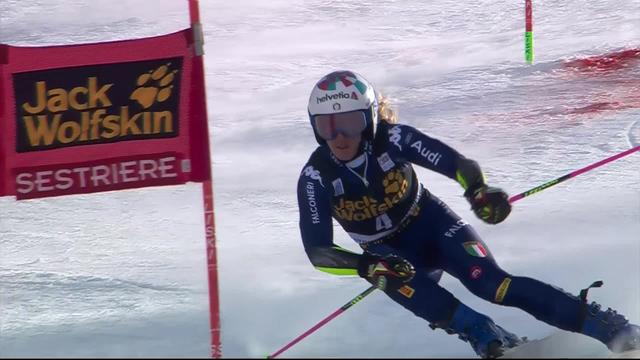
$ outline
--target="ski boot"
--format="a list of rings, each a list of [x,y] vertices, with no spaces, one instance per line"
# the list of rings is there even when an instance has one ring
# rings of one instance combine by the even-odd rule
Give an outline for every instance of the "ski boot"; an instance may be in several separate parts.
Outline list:
[[[604,343],[612,352],[617,353],[633,350],[640,350],[640,326],[635,325],[630,323],[624,316],[609,308],[604,312],[599,304],[592,302],[591,304],[586,305],[583,324],[580,332],[596,339]]]
[[[598,340],[605,344],[612,352],[617,353],[633,350],[640,350],[640,326],[629,323],[628,319],[610,308],[605,311],[602,310],[600,305],[594,302],[588,304],[587,299],[588,291],[592,288],[597,288],[603,285],[603,281],[595,281],[589,287],[582,289],[579,296],[582,304],[582,309],[581,324],[578,328],[580,333],[589,336]]]
[[[496,358],[502,356],[506,349],[514,347],[523,343],[523,339],[507,331],[493,322],[490,318],[473,310],[465,305],[460,303],[448,325],[443,329],[450,334],[457,334],[460,339],[469,342],[476,354],[483,358]]]

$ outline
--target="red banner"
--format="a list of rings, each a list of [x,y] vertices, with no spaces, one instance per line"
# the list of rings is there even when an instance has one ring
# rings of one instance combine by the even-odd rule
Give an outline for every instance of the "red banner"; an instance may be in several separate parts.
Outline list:
[[[14,195],[19,199],[35,198],[184,183],[190,181],[203,182],[210,179],[206,109],[202,100],[204,92],[201,70],[196,66],[191,28],[173,34],[143,39],[68,46],[24,47],[0,45],[0,152],[0,196]]]
[[[17,200],[155,186],[182,184],[190,181],[202,183],[203,190],[210,305],[211,354],[215,359],[221,357],[221,341],[216,249],[203,56],[204,41],[197,0],[189,0],[191,28],[167,35],[142,39],[67,46],[19,47],[0,44],[0,196],[16,196]]]

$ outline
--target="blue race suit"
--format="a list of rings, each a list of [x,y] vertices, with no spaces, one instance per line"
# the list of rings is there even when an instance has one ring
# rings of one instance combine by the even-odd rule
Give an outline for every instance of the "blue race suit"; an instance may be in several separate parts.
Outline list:
[[[338,246],[333,242],[332,218],[336,220],[350,236],[365,251],[381,256],[395,254],[411,262],[416,269],[416,276],[400,288],[386,288],[385,293],[398,303],[437,327],[446,327],[460,301],[437,283],[443,270],[460,280],[472,293],[490,302],[520,308],[542,321],[568,331],[578,331],[581,324],[581,299],[562,290],[531,278],[510,275],[498,266],[486,244],[482,241],[472,227],[420,184],[411,164],[416,164],[456,180],[466,189],[485,181],[479,166],[439,140],[430,137],[410,126],[379,122],[374,140],[364,140],[361,146],[361,154],[347,164],[334,157],[327,145],[321,145],[313,152],[301,173],[297,188],[300,217],[300,227],[304,248],[312,264],[320,270],[339,275],[356,275],[361,256]]]

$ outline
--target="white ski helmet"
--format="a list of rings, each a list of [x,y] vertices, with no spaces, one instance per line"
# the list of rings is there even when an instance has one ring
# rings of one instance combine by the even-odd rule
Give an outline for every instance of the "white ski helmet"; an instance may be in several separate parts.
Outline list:
[[[309,118],[317,141],[321,145],[327,142],[318,135],[314,121],[314,115],[333,114],[362,110],[365,114],[367,125],[363,132],[365,138],[372,140],[374,137],[375,128],[377,123],[378,105],[376,93],[372,85],[360,75],[351,71],[335,71],[326,75],[315,84],[309,98],[308,109]]]

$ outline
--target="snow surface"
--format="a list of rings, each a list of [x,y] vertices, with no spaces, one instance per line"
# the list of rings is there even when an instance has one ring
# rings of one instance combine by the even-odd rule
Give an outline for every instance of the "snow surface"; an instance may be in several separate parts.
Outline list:
[[[632,0],[576,1],[534,0],[534,66],[525,65],[523,52],[524,2],[387,0],[334,2],[313,0],[200,1],[205,37],[205,62],[213,162],[216,227],[218,246],[223,353],[224,357],[261,357],[274,352],[344,304],[368,286],[362,279],[331,276],[314,270],[303,251],[299,237],[295,188],[299,171],[316,145],[305,112],[310,87],[323,75],[338,68],[358,71],[391,98],[403,123],[414,125],[480,162],[491,184],[515,194],[640,144],[640,65],[637,60],[625,68],[608,71],[582,71],[563,67],[566,60],[640,48],[640,1]],[[0,357],[207,357],[209,353],[208,310],[204,232],[200,185],[176,186],[16,202],[13,198],[0,198]],[[635,323],[640,323],[640,154],[634,154],[517,202],[509,219],[498,226],[483,225],[469,210],[459,186],[445,177],[417,168],[419,177],[435,193],[472,224],[489,245],[501,266],[512,273],[537,278],[576,293],[595,280],[604,280],[604,288],[591,290],[589,297],[626,315]],[[189,26],[187,1],[95,0],[4,0],[0,2],[0,43],[19,45],[69,44],[135,38],[169,33]],[[469,345],[441,331],[431,331],[426,323],[376,291],[282,355],[288,357],[475,357]],[[446,274],[440,283],[467,304],[487,314],[510,331],[534,339],[553,334],[556,330],[518,309],[486,303],[469,292],[456,280]],[[590,354],[608,354],[603,344],[579,335],[568,334],[590,346]],[[341,229],[335,226],[336,243],[352,250],[359,250]]]
[[[510,358],[587,358],[640,358],[640,350],[634,350],[618,353],[611,353],[607,356],[606,352],[599,345],[599,343],[591,341],[589,338],[576,333],[562,331],[553,333],[545,338],[532,340],[515,348],[507,350],[501,358],[509,359]]]

